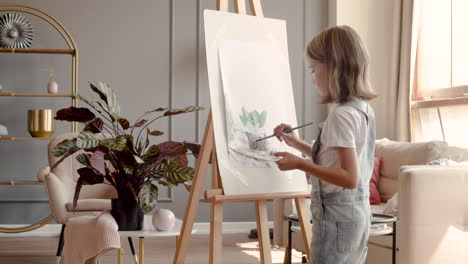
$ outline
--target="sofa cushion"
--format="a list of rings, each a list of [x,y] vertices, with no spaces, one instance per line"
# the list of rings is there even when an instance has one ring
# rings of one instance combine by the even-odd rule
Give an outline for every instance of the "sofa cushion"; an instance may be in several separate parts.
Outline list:
[[[381,203],[380,192],[379,194],[378,185],[380,177],[380,170],[382,162],[382,158],[375,157],[374,160],[374,164],[372,176],[369,183],[369,188],[370,196],[369,200],[371,205],[377,205]]]
[[[382,201],[387,202],[398,190],[398,180],[400,167],[406,165],[422,165],[427,163],[430,161],[440,158],[445,154],[447,147],[447,143],[440,141],[418,142],[413,143],[392,141],[387,139],[381,139],[376,141],[375,156],[382,158],[382,165],[379,186],[378,186]]]

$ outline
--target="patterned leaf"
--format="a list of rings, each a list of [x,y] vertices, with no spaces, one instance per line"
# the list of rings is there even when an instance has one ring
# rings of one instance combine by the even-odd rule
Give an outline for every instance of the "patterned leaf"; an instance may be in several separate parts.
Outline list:
[[[94,103],[94,102],[91,101],[86,98],[81,96],[82,95],[76,94],[75,97],[84,102],[90,106],[96,111],[101,114],[102,114],[102,113]]]
[[[102,132],[104,124],[103,120],[100,118],[98,117],[94,119],[94,120],[87,124],[83,130],[88,131],[90,131],[94,133],[98,133]]]
[[[187,107],[179,109],[171,109],[165,112],[164,115],[165,116],[170,116],[179,114],[192,112],[195,111],[203,110],[205,108],[203,107],[194,106],[190,106],[188,107]]]
[[[146,162],[142,161],[144,160],[142,159],[138,156],[137,155],[133,155],[133,157],[134,157],[136,162],[140,164],[144,164]]]
[[[163,162],[154,167],[150,174],[154,179],[158,180],[161,184],[169,186],[169,185],[173,186],[187,181],[192,180],[195,171],[192,167],[182,166],[178,165],[176,159],[170,159],[166,162]]]
[[[119,136],[117,136],[117,138],[106,139],[101,141],[101,145],[113,150],[122,151],[124,148],[125,150],[127,140],[124,134]]]
[[[55,157],[59,157],[63,155],[68,152],[68,151],[74,147],[76,147],[76,139],[66,139],[64,140],[53,147],[52,154]]]
[[[98,146],[100,142],[99,141],[93,133],[88,131],[82,131],[77,137],[77,139],[76,144],[78,148],[85,149],[94,148]]]
[[[82,153],[76,156],[76,160],[81,164],[87,167],[91,167],[90,158],[91,158],[91,154],[86,153]]]
[[[91,89],[97,93],[100,97],[107,105],[107,109],[113,117],[117,120],[121,113],[120,112],[120,106],[115,93],[106,82],[99,82],[97,86],[92,85],[91,83]]]
[[[154,209],[156,200],[157,200],[158,196],[158,187],[154,184],[150,182],[145,182],[143,185],[139,194],[139,203],[140,207],[143,212],[144,213],[148,213],[152,210]]]
[[[129,121],[127,119],[123,118],[119,118],[118,121],[120,125],[121,125],[124,130],[128,129],[130,125],[129,126]]]
[[[148,150],[142,157],[143,161],[147,164],[153,163],[158,157],[160,153],[160,150],[158,146],[156,145],[152,145]]]
[[[85,123],[83,122],[88,122],[94,119],[95,117],[94,113],[92,113],[89,109],[85,108],[81,108],[73,107],[73,106],[68,108],[62,109],[58,111],[55,117],[56,120],[59,120],[73,122],[73,121],[80,122]]]

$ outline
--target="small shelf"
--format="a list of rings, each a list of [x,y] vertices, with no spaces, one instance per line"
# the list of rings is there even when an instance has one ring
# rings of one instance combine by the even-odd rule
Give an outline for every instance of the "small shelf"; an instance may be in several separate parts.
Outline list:
[[[0,181],[0,185],[9,185],[13,186],[18,185],[41,185],[44,183],[41,181]]]
[[[57,94],[39,93],[0,93],[0,96],[13,97],[75,97],[75,95],[73,94]]]
[[[0,140],[8,140],[12,141],[25,140],[48,140],[52,137],[0,137]]]
[[[43,54],[63,54],[74,55],[76,54],[76,50],[70,49],[43,49],[23,48],[0,48],[0,53],[24,53]]]

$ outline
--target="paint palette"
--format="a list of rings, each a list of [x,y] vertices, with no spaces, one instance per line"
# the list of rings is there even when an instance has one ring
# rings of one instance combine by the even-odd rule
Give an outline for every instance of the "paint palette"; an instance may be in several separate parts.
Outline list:
[[[229,146],[229,150],[230,149],[235,152],[248,158],[250,158],[259,161],[271,162],[275,162],[281,159],[280,157],[272,156],[269,151],[261,151],[244,148],[238,147],[233,147]]]

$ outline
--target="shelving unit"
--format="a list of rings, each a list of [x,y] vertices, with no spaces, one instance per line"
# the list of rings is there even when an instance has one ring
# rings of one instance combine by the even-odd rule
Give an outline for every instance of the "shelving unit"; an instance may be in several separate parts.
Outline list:
[[[63,98],[71,98],[71,106],[77,106],[77,98],[74,96],[77,94],[78,72],[78,50],[76,45],[68,30],[63,26],[61,22],[49,14],[37,8],[31,6],[19,4],[0,4],[0,14],[7,12],[15,12],[28,14],[37,17],[46,22],[59,33],[67,45],[68,49],[47,49],[25,48],[0,48],[0,53],[9,53],[14,54],[18,53],[29,54],[49,54],[67,55],[71,56],[72,77],[71,80],[70,93],[61,94],[27,93],[0,93],[0,97],[30,97],[35,98],[40,97]],[[41,227],[54,220],[50,214],[49,216],[33,224],[16,228],[8,228],[0,227],[0,233],[18,233],[30,231]],[[0,181],[0,186],[35,185],[40,185],[44,183],[37,181],[16,181],[13,179],[9,181]],[[0,141],[25,141],[48,140],[50,138],[37,137],[0,137]],[[71,123],[71,131],[76,132],[77,130],[76,123]]]

